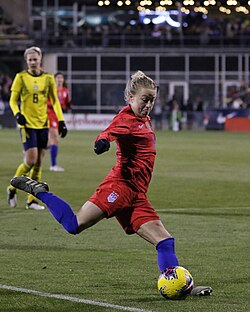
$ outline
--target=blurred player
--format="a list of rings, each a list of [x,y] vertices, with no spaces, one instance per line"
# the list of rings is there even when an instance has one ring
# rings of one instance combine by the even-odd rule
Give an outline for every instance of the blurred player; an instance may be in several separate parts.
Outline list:
[[[111,141],[115,141],[117,146],[117,162],[90,198],[75,215],[69,204],[50,192],[47,184],[34,181],[26,177],[16,177],[11,180],[12,185],[35,196],[45,203],[56,220],[71,234],[77,234],[92,226],[104,218],[116,217],[122,227],[127,234],[135,233],[156,247],[158,255],[158,265],[161,272],[169,267],[180,265],[175,252],[174,239],[164,226],[157,213],[151,205],[146,196],[151,178],[156,154],[155,135],[149,116],[157,97],[157,87],[154,81],[139,70],[128,80],[125,92],[125,99],[128,105],[123,108],[116,116],[106,130],[100,133],[95,142],[94,147],[95,153],[99,155],[109,150]],[[200,286],[193,289],[193,295],[209,295],[212,291],[211,287]]]
[[[59,172],[64,170],[63,168],[57,165],[57,161],[59,140],[58,121],[58,120],[50,100],[49,98],[48,105],[48,114],[50,127],[49,130],[49,140],[50,156],[51,162],[50,171],[54,171]],[[62,73],[59,72],[55,74],[55,79],[57,87],[57,93],[63,112],[65,113],[70,110],[70,98],[69,91],[66,85],[64,77]]]
[[[48,130],[49,126],[47,108],[47,100],[49,96],[59,121],[59,132],[63,138],[67,135],[67,131],[60,103],[57,96],[55,80],[52,74],[44,72],[41,68],[42,54],[40,48],[36,47],[32,47],[25,50],[24,57],[27,63],[28,69],[17,74],[16,75],[11,88],[10,106],[20,129],[20,134],[24,150],[24,162],[20,164],[15,173],[15,176],[28,175],[33,179],[39,181],[41,178],[41,164],[47,147],[48,139]],[[7,199],[11,209],[17,205],[16,189],[10,185],[7,189]],[[38,210],[44,209],[44,206],[39,205],[33,196],[28,196],[26,208]],[[18,102],[20,97],[20,108]]]

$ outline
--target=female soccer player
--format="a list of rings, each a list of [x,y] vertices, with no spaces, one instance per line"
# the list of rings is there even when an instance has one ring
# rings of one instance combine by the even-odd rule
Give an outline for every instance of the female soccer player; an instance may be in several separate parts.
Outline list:
[[[32,194],[45,203],[56,220],[71,234],[77,234],[92,226],[104,218],[110,218],[115,216],[127,234],[135,233],[155,246],[158,254],[158,266],[161,271],[169,267],[178,265],[178,260],[175,252],[174,239],[165,228],[158,215],[149,202],[146,194],[150,181],[156,155],[155,142],[155,134],[150,121],[149,114],[153,107],[157,96],[157,87],[154,81],[141,71],[137,71],[128,82],[124,93],[127,104],[113,120],[106,130],[100,133],[95,142],[94,147],[95,153],[99,155],[109,150],[111,141],[115,141],[117,146],[117,162],[94,193],[75,215],[69,204],[50,192],[46,183],[39,183],[26,177],[16,177],[11,180],[11,184],[15,187]],[[193,290],[194,295],[207,295],[211,293],[211,288],[200,286]]]
[[[49,130],[49,140],[50,156],[51,162],[50,171],[54,171],[59,172],[64,170],[63,168],[57,165],[57,161],[59,140],[58,121],[57,117],[53,108],[53,106],[49,98],[48,105],[48,114],[50,127]],[[65,76],[61,73],[59,72],[55,74],[55,78],[57,89],[57,93],[63,112],[67,112],[70,108],[70,97],[68,87],[67,89],[64,77]]]
[[[44,72],[41,68],[42,56],[40,48],[36,47],[32,47],[25,50],[24,56],[29,70],[20,72],[16,75],[11,88],[10,106],[20,128],[20,133],[24,151],[24,162],[20,164],[16,171],[15,176],[28,175],[35,180],[40,180],[41,176],[41,164],[47,147],[49,122],[48,124],[47,102],[48,96],[51,99],[54,110],[59,121],[59,132],[63,138],[67,135],[67,131],[60,103],[57,96],[55,80],[52,74]],[[16,190],[11,184],[7,189],[7,199],[10,207],[14,208],[17,205]],[[29,194],[26,208],[38,210],[44,209],[44,206],[39,205],[32,195]],[[19,97],[21,101],[20,109],[18,103]]]

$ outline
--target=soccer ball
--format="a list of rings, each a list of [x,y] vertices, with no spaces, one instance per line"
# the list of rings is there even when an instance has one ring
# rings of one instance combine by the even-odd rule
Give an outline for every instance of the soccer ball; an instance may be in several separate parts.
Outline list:
[[[186,269],[180,266],[176,266],[172,267],[169,267],[163,271],[162,272],[158,279],[158,289],[161,295],[166,299],[177,300],[181,300],[186,298],[188,294],[192,291],[193,287],[193,278],[189,271]]]

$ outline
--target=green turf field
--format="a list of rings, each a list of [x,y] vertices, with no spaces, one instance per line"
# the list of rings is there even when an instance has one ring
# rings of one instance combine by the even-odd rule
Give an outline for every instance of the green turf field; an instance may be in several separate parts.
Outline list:
[[[176,237],[176,250],[180,264],[189,269],[194,277],[196,284],[213,286],[214,291],[212,297],[202,298],[189,298],[184,301],[167,301],[158,294],[157,286],[158,269],[155,248],[135,235],[127,237],[114,219],[105,220],[77,236],[72,236],[64,231],[47,210],[43,211],[35,211],[25,210],[26,194],[18,192],[18,208],[10,209],[6,202],[6,188],[17,166],[23,160],[22,148],[17,130],[2,130],[0,132],[0,240],[0,312],[42,312],[119,311],[232,312],[249,311],[250,297],[250,230],[250,134],[215,132],[157,132],[158,151],[155,169],[148,196],[169,231]],[[97,156],[92,152],[93,141],[98,132],[75,132],[71,131],[66,138],[61,140],[58,164],[65,168],[65,172],[49,172],[49,152],[45,157],[43,178],[50,186],[51,191],[62,197],[71,204],[75,211],[85,202],[108,171],[115,162],[115,146],[106,154]],[[72,298],[80,298],[79,302],[71,302]],[[3,285],[10,286],[12,290],[4,289]],[[61,296],[54,299],[54,293]],[[23,289],[16,292],[14,287]],[[38,290],[39,294],[31,293]]]

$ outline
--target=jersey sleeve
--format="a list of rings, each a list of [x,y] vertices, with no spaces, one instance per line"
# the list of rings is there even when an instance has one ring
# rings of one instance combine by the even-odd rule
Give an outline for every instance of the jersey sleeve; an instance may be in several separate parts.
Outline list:
[[[18,113],[20,112],[19,105],[18,107],[18,102],[21,90],[22,84],[21,78],[19,74],[18,74],[16,75],[11,88],[10,106],[10,107],[12,111],[14,116]]]
[[[71,100],[70,93],[68,88],[66,88],[67,92],[67,102],[68,104]]]
[[[69,91],[69,89],[67,89],[67,102],[66,103],[67,109],[71,109],[71,97]]]
[[[51,82],[49,90],[49,97],[53,108],[58,119],[58,121],[64,121],[63,113],[62,110],[61,105],[58,98],[57,94],[57,90],[55,80],[53,76],[51,76]]]
[[[111,142],[122,136],[126,135],[130,133],[130,124],[128,118],[125,117],[124,114],[117,114],[119,115],[115,116],[113,120],[109,126],[105,130],[100,133],[96,139],[96,141],[100,139],[106,139],[110,142]]]

